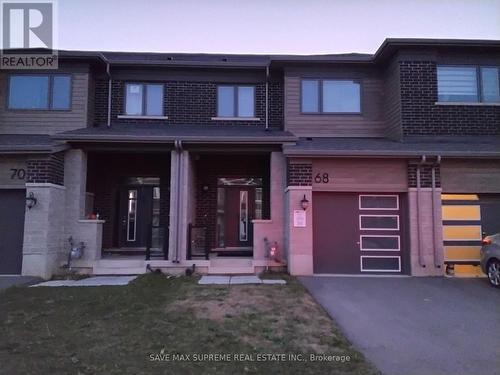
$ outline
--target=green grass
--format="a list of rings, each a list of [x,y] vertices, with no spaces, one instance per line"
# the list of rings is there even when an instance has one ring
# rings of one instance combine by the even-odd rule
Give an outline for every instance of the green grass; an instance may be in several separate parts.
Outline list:
[[[197,278],[167,278],[161,275],[141,276],[126,287],[11,288],[0,295],[0,374],[159,374],[197,373],[210,374],[268,373],[277,374],[377,374],[376,370],[364,360],[362,355],[353,349],[336,326],[295,279],[287,277],[288,285],[206,286],[197,285]],[[245,361],[194,361],[194,355],[215,354],[248,354]],[[348,362],[311,362],[308,357],[312,353],[350,357]],[[286,353],[287,361],[257,361],[265,359],[264,354]],[[306,361],[300,362],[288,360],[288,354],[301,354]],[[174,355],[190,355],[190,361],[172,360]],[[170,360],[152,361],[160,356],[170,356]]]

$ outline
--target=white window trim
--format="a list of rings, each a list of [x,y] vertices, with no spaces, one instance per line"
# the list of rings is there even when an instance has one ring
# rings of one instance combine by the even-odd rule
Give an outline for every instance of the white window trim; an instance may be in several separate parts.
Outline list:
[[[211,117],[211,120],[224,121],[260,121],[261,119],[257,117]]]
[[[471,106],[500,106],[500,102],[450,102],[438,102],[440,101],[433,103],[436,105],[448,106],[452,105]]]
[[[359,241],[360,247],[360,251],[391,251],[397,252],[401,251],[401,246],[400,235],[360,235],[360,243]],[[362,245],[363,241],[361,240],[365,237],[396,237],[398,240],[398,248],[396,249],[383,249],[379,248],[377,249],[367,248],[363,248]]]
[[[118,115],[117,118],[122,119],[168,119],[168,116],[160,116],[142,115]]]
[[[366,215],[363,214],[359,215],[359,229],[362,230],[368,230],[381,231],[396,230],[400,230],[400,224],[399,215],[372,215]],[[396,217],[397,221],[397,228],[370,228],[362,227],[362,222],[361,218],[363,217]]]
[[[397,272],[397,273],[401,272],[401,256],[371,256],[373,255],[367,256],[364,255],[360,257],[360,266],[361,272]],[[398,259],[398,269],[364,269],[363,266],[363,258],[394,258]]]
[[[382,211],[391,210],[389,211],[399,210],[399,196],[397,195],[391,195],[371,194],[361,194],[358,199],[359,207],[360,210],[368,210],[366,211],[373,210],[378,210]],[[396,207],[394,208],[365,208],[361,207],[361,198],[363,197],[392,197],[396,198]]]

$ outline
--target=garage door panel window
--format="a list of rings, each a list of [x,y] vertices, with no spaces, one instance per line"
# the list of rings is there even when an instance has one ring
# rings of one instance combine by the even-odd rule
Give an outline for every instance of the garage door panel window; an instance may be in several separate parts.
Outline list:
[[[360,263],[361,261],[361,272],[401,272],[401,256],[361,256]]]
[[[360,249],[363,251],[400,251],[400,236],[396,236],[374,235],[360,235]]]
[[[359,208],[363,210],[399,210],[399,201],[397,195],[359,195]]]
[[[399,215],[360,215],[359,218],[360,230],[399,230]]]

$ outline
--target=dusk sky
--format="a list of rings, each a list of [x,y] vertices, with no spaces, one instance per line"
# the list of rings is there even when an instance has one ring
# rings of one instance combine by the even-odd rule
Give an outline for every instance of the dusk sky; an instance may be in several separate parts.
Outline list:
[[[131,51],[233,53],[288,53],[299,54],[356,52],[373,53],[386,37],[489,39],[500,39],[500,0],[329,0],[143,0],[59,0],[59,49]]]

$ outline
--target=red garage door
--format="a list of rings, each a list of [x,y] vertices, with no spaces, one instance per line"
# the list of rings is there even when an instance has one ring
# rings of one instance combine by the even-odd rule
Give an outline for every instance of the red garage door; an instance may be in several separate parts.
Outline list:
[[[401,197],[397,194],[367,194],[314,192],[313,197],[313,249],[314,273],[358,274],[363,273],[402,273],[402,216]]]

